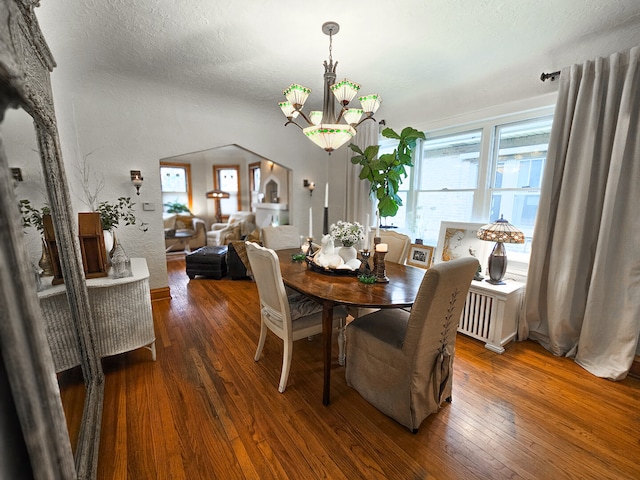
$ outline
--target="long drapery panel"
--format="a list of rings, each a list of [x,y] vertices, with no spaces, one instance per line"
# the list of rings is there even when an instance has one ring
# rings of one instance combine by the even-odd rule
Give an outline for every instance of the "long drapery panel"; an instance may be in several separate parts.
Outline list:
[[[640,218],[637,211],[640,200],[640,46],[628,51],[565,68],[562,72],[532,246],[525,303],[525,318],[520,327],[520,338],[530,338],[538,341],[554,354],[575,357],[576,362],[595,375],[616,380],[624,379],[633,361],[640,332]]]

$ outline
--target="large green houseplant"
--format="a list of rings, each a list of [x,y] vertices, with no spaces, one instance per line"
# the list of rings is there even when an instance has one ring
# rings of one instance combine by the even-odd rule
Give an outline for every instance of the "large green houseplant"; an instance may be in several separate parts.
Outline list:
[[[385,128],[382,132],[383,137],[398,140],[398,144],[392,153],[382,154],[378,159],[379,145],[370,145],[363,151],[356,145],[352,143],[348,147],[357,154],[350,160],[354,164],[360,164],[362,168],[358,178],[368,180],[371,186],[370,193],[376,198],[378,203],[377,208],[380,218],[396,216],[399,206],[402,206],[402,200],[397,193],[402,179],[407,177],[407,168],[413,166],[412,159],[412,153],[415,148],[418,139],[425,139],[424,133],[411,127],[406,127],[399,134],[390,128]]]

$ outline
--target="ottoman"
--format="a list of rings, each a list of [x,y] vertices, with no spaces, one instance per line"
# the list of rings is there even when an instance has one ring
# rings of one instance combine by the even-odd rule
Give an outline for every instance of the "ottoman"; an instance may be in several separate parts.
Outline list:
[[[190,279],[194,279],[196,275],[200,275],[217,279],[221,279],[227,272],[227,265],[226,261],[227,249],[227,245],[222,246],[205,246],[198,249],[191,253],[186,254],[185,258],[186,266],[186,273]]]

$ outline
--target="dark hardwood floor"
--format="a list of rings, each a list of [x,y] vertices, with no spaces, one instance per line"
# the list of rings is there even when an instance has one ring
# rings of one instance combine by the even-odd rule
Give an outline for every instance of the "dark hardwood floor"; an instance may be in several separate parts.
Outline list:
[[[171,256],[168,265],[172,299],[153,303],[157,343],[157,362],[151,362],[149,350],[142,349],[103,360],[106,378],[98,479],[111,479],[465,479],[640,479],[640,380],[632,378],[617,383],[594,377],[569,359],[555,357],[536,344],[528,341],[511,344],[502,356],[489,351],[480,342],[458,334],[452,402],[426,419],[415,435],[375,409],[345,384],[344,368],[333,362],[331,405],[322,406],[322,353],[320,338],[296,342],[288,388],[282,395],[277,390],[282,360],[282,342],[270,333],[260,362],[253,360],[259,329],[257,292],[252,281],[188,279],[184,273],[184,257]],[[69,417],[71,437],[76,437],[83,396],[77,383],[77,370],[60,375],[64,405]]]

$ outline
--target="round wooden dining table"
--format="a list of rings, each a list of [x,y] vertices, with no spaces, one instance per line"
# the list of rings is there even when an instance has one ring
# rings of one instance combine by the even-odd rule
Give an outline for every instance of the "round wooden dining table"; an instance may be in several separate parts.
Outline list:
[[[355,275],[338,274],[328,271],[324,273],[312,269],[304,262],[294,262],[292,255],[300,252],[299,249],[277,250],[283,281],[287,286],[316,300],[323,305],[322,320],[324,378],[323,393],[323,404],[328,405],[330,401],[330,382],[332,347],[333,308],[337,305],[371,308],[399,308],[412,306],[426,270],[411,266],[386,262],[386,276],[390,279],[388,283],[365,284],[360,282]]]

